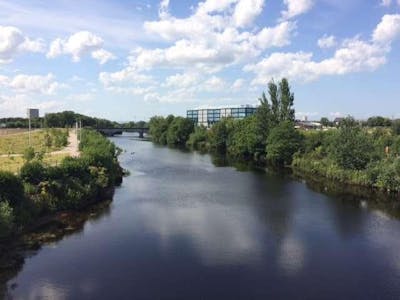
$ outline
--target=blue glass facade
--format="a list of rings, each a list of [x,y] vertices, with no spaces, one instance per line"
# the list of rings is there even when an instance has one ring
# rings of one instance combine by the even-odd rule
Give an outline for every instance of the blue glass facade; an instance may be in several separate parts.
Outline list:
[[[246,117],[254,114],[257,108],[247,105],[248,106],[234,107],[230,107],[213,109],[209,109],[187,110],[187,118],[191,119],[195,123],[198,125],[202,125],[207,127],[211,126],[225,117],[231,117],[237,119],[242,119]]]

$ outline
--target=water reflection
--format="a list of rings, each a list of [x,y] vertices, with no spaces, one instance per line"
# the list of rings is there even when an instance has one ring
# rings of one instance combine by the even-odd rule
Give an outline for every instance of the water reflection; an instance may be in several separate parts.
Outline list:
[[[182,206],[167,205],[153,202],[141,205],[138,212],[146,228],[152,232],[156,233],[159,237],[162,247],[166,254],[173,249],[176,239],[182,236],[190,241],[193,247],[205,265],[243,264],[253,264],[260,260],[262,256],[262,249],[261,242],[258,238],[260,234],[257,230],[256,221],[252,219],[252,213],[246,209],[234,210],[230,210],[221,204],[203,203],[199,202],[188,207]]]
[[[128,150],[120,157],[124,167],[130,170],[131,174],[117,191],[108,217],[88,222],[80,234],[71,236],[57,243],[57,248],[45,247],[37,255],[27,259],[23,269],[9,284],[19,284],[10,294],[17,299],[48,297],[75,299],[267,299],[397,299],[400,294],[400,225],[397,219],[399,205],[386,205],[381,201],[372,201],[366,197],[348,197],[344,191],[335,192],[335,186],[313,186],[246,165],[226,166],[229,161],[204,155],[178,151],[130,140],[122,137],[114,139],[120,147]]]

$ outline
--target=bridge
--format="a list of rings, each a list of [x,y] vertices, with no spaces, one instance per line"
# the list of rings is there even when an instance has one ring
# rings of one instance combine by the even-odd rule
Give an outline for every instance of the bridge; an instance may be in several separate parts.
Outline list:
[[[149,132],[149,128],[147,127],[137,127],[133,128],[96,128],[96,132],[97,131],[106,136],[109,136],[120,135],[124,132],[134,132],[139,133],[139,138],[144,138],[144,134]]]

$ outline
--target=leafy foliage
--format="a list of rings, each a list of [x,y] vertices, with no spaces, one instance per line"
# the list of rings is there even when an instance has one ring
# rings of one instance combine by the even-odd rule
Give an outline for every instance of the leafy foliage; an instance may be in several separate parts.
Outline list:
[[[267,159],[271,162],[276,165],[287,165],[291,164],[293,155],[302,148],[303,136],[295,129],[293,123],[289,121],[284,121],[274,128],[271,132],[268,138],[267,143],[266,149],[267,155]]]

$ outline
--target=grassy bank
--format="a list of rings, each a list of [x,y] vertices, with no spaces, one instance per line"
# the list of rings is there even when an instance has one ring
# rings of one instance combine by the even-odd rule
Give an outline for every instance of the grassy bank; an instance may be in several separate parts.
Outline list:
[[[31,132],[31,144],[29,145],[29,132],[23,132],[0,135],[0,155],[15,154],[22,154],[26,148],[31,146],[35,152],[48,152],[60,150],[65,147],[67,142],[68,136],[68,129],[50,129],[46,130],[36,130]]]
[[[100,199],[105,195],[109,195],[108,191],[122,181],[122,171],[118,163],[117,158],[119,151],[112,142],[94,131],[84,130],[80,145],[81,157],[66,157],[55,167],[36,159],[25,163],[17,176],[10,172],[0,171],[0,237],[5,238],[11,234],[20,232],[40,218],[59,211],[72,210],[78,210]]]
[[[3,156],[5,157],[0,157],[0,171],[7,171],[15,174],[19,172],[23,166],[25,162],[25,159],[21,156]],[[42,161],[45,165],[52,166],[56,166],[61,164],[64,158],[68,157],[70,155],[67,153],[61,153],[59,154],[45,154]]]

